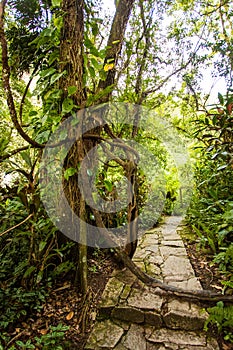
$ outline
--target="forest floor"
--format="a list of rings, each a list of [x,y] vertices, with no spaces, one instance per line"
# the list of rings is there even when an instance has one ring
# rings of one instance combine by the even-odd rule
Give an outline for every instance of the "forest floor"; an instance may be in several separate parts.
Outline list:
[[[97,312],[97,307],[106,284],[112,272],[116,268],[116,264],[107,252],[100,252],[90,256],[89,285],[88,292],[84,299],[73,285],[69,275],[60,282],[53,286],[49,292],[49,295],[41,311],[35,314],[18,324],[16,328],[12,329],[11,340],[6,349],[9,349],[16,339],[24,341],[48,334],[50,326],[56,326],[61,323],[65,326],[69,326],[69,330],[65,332],[65,339],[62,343],[63,349],[82,350],[89,335],[96,318]],[[211,264],[211,258],[209,254],[204,254],[198,248],[198,244],[188,233],[183,236],[186,249],[196,275],[199,279],[202,285],[203,289],[213,289],[219,291],[222,287],[219,273],[216,267]],[[221,350],[232,350],[232,344],[227,344],[220,336]]]

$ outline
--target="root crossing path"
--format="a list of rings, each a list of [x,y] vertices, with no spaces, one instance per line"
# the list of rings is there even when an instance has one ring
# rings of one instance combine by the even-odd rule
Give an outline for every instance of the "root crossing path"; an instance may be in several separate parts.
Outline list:
[[[85,347],[85,349],[102,350],[106,349],[125,350],[220,350],[216,339],[209,337],[202,329],[208,314],[195,303],[184,301],[178,301],[171,297],[162,297],[154,294],[151,289],[140,282],[128,269],[114,271],[105,288],[99,307],[99,314]],[[133,259],[139,267],[152,276],[168,284],[187,289],[202,289],[201,285],[195,275],[179,233],[182,228],[182,217],[173,216],[166,218],[162,225],[145,233],[140,240]]]

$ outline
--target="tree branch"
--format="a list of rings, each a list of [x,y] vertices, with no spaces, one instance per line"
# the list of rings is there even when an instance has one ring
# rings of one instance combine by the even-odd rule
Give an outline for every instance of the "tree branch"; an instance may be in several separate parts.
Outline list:
[[[111,29],[107,44],[106,56],[105,58],[104,65],[110,62],[114,64],[114,67],[108,71],[107,76],[105,80],[100,80],[97,91],[99,92],[112,85],[115,83],[116,70],[116,66],[118,62],[118,58],[122,48],[124,37],[125,32],[128,22],[130,14],[134,4],[135,0],[120,0],[116,10]],[[111,96],[111,92],[100,99],[99,103],[107,102]]]
[[[1,237],[7,233],[11,231],[20,226],[29,220],[33,215],[34,214],[30,214],[28,217],[18,224],[12,227],[1,233],[0,232],[0,237]]]
[[[6,38],[4,28],[4,16],[5,8],[7,1],[8,0],[2,0],[0,4],[0,39],[2,50],[2,76],[3,84],[7,99],[7,102],[11,118],[12,121],[16,129],[22,138],[35,148],[42,148],[45,146],[43,145],[38,143],[34,140],[30,138],[28,134],[26,134],[19,123],[16,110],[13,96],[10,83],[10,72],[11,74],[10,67],[8,61],[8,50]]]
[[[31,146],[26,146],[19,148],[15,150],[8,154],[2,155],[0,157],[0,163],[9,158],[13,156],[22,151],[26,150]]]

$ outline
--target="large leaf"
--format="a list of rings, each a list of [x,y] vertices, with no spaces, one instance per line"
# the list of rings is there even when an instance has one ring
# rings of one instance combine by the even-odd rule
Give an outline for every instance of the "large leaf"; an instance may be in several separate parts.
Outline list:
[[[32,164],[30,156],[28,152],[21,152],[20,154],[22,158],[26,163],[29,167],[32,167]]]
[[[74,107],[74,103],[72,99],[71,98],[67,98],[63,101],[62,108],[62,114],[70,113]]]
[[[68,182],[69,178],[69,177],[73,176],[77,171],[77,169],[71,167],[67,169],[66,169],[64,173],[64,177]]]
[[[56,69],[54,68],[49,68],[40,72],[40,76],[44,78],[49,76],[55,73],[56,71]]]

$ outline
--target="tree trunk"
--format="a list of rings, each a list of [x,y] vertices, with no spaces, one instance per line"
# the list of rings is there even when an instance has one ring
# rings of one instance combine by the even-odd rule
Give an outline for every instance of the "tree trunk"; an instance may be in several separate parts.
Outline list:
[[[72,86],[76,86],[76,91],[72,98],[77,110],[84,106],[85,102],[85,91],[83,84],[84,65],[83,60],[84,22],[84,0],[63,0],[62,5],[62,10],[64,13],[63,22],[63,26],[61,34],[60,53],[60,72],[67,72],[60,80],[60,87],[63,91],[63,102],[67,97],[68,87]],[[77,185],[78,181],[78,176],[74,176],[69,178],[68,182],[64,182],[64,188],[67,199],[74,213],[81,219],[81,223],[78,229],[82,238],[82,244],[78,244],[78,254],[77,267],[75,281],[84,295],[87,291],[87,248],[85,244],[86,228],[85,222],[86,216],[85,202]],[[84,145],[82,140],[74,143],[67,156],[64,166],[65,169],[70,168],[77,168],[79,164],[85,156]],[[70,129],[68,132],[72,132]]]
[[[84,20],[84,0],[63,0],[62,7],[64,14],[64,21],[61,35],[60,54],[60,71],[63,72],[64,70],[68,73],[60,79],[60,87],[63,91],[63,101],[67,96],[68,86],[76,86],[77,90],[73,97],[74,104],[77,106],[77,110],[85,107],[86,94],[83,85],[84,64],[83,62]],[[120,0],[113,21],[108,41],[108,48],[106,53],[105,64],[109,62],[114,63],[114,68],[109,70],[105,81],[101,80],[98,87],[98,92],[114,84],[115,80],[115,68],[123,43],[126,28],[132,7],[135,0]],[[82,222],[79,228],[79,232],[82,237],[82,242],[85,242],[86,228],[85,221],[87,218],[85,201],[78,187],[78,177],[75,175],[70,178],[68,182],[64,182],[65,193],[69,203],[74,212],[78,215]],[[87,153],[97,144],[97,140],[84,138],[74,144],[69,152],[65,162],[64,168],[77,168],[84,158]],[[79,244],[78,255],[78,265],[76,279],[81,287],[81,291],[85,294],[87,287],[87,250],[84,244]],[[97,102],[101,103],[109,101],[111,95],[111,91]],[[98,136],[101,132],[101,128],[91,130]],[[83,119],[79,127],[82,127],[82,123],[86,124]]]
[[[64,95],[63,98],[67,97],[67,88],[70,86],[76,86],[77,90],[75,94],[72,97],[76,105],[80,107],[84,106],[85,98],[85,89],[83,86],[83,79],[84,69],[83,58],[84,24],[84,0],[63,0],[62,5],[62,11],[64,12],[62,34],[61,32],[60,53],[60,70],[62,73],[65,69],[68,74],[61,78],[60,83],[60,87],[63,91]]]

